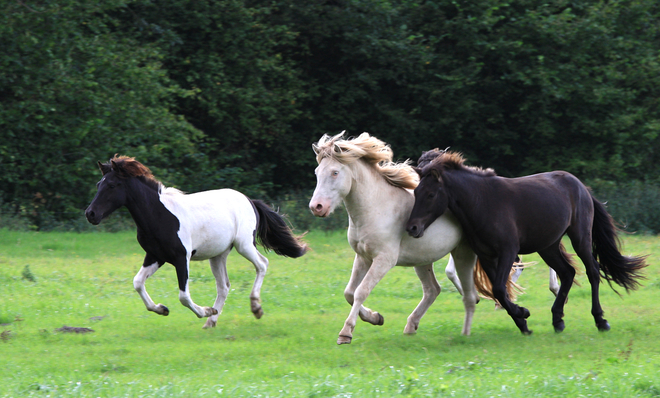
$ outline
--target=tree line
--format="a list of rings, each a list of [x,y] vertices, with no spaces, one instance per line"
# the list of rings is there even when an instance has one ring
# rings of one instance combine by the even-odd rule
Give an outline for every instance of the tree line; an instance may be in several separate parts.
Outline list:
[[[315,160],[310,146],[324,134],[368,132],[390,143],[398,159],[416,159],[425,149],[450,147],[464,153],[470,164],[493,168],[502,176],[515,176],[557,169],[569,170],[612,199],[621,194],[620,203],[638,203],[659,194],[660,70],[660,7],[655,0],[624,1],[442,0],[435,1],[303,0],[270,1],[242,0],[210,1],[158,0],[3,0],[0,18],[0,207],[3,213],[27,218],[37,228],[44,228],[46,221],[78,218],[93,196],[99,176],[96,160],[105,161],[116,153],[133,156],[150,167],[163,182],[189,192],[230,186],[253,197],[272,199],[306,194],[313,188]],[[639,228],[660,232],[660,212],[641,224]],[[648,208],[637,212],[648,217]]]

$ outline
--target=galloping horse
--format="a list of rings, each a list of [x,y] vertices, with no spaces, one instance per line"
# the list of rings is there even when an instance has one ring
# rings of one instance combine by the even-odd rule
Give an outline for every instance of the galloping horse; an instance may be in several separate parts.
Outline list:
[[[430,164],[434,159],[446,152],[437,148],[423,152],[417,162],[417,169],[419,170]],[[525,268],[520,261],[520,257],[517,257],[510,275],[510,281],[515,284],[519,278],[524,268]],[[556,273],[553,269],[549,267],[549,289],[554,295],[556,297],[559,290],[559,285]],[[461,293],[460,282],[455,276],[455,272],[453,270],[454,265],[450,256],[450,260],[445,271],[447,275]],[[490,286],[486,281],[481,282],[478,284],[481,293],[485,295],[489,298],[494,299]],[[496,301],[496,308],[501,308],[501,307]],[[483,275],[480,272],[477,276]],[[487,289],[484,293],[483,289]]]
[[[404,333],[415,334],[421,319],[440,292],[440,287],[435,276],[432,263],[451,252],[462,287],[465,316],[462,333],[469,336],[473,316],[478,298],[473,279],[473,270],[477,257],[463,238],[460,226],[451,214],[445,214],[430,225],[429,233],[421,240],[410,238],[405,231],[405,223],[413,206],[414,200],[411,190],[417,186],[417,173],[406,163],[392,163],[392,151],[384,142],[365,133],[354,139],[342,139],[343,133],[333,136],[324,135],[313,147],[319,166],[315,169],[317,185],[309,205],[310,209],[315,216],[326,217],[343,201],[349,216],[348,240],[356,254],[350,279],[344,293],[346,299],[352,308],[337,341],[338,345],[351,343],[358,314],[362,320],[375,325],[383,325],[384,319],[382,315],[363,306],[370,292],[393,266],[413,266],[424,290],[422,300],[408,318]]]
[[[214,327],[221,312],[230,288],[226,267],[226,260],[233,247],[256,267],[256,278],[250,295],[251,309],[257,319],[264,315],[260,302],[260,291],[269,261],[256,249],[256,242],[280,255],[296,258],[302,256],[308,247],[291,232],[283,218],[261,201],[248,199],[245,195],[231,189],[211,190],[187,195],[174,188],[167,188],[154,178],[150,170],[133,158],[116,156],[105,164],[98,163],[103,176],[97,185],[97,194],[85,212],[88,221],[96,225],[118,208],[126,205],[137,226],[137,240],[146,253],[142,267],[134,279],[134,287],[142,299],[147,309],[161,315],[169,315],[169,309],[161,304],[155,304],[145,289],[145,281],[166,262],[171,263],[176,269],[179,288],[179,300],[200,318],[209,317],[203,328]],[[216,280],[217,297],[213,307],[201,307],[194,303],[190,296],[188,282],[190,261],[206,260],[210,261],[211,268]]]
[[[537,252],[546,263],[557,272],[561,285],[552,308],[554,330],[560,333],[564,328],[563,309],[576,272],[561,243],[561,237],[567,233],[576,252],[585,265],[592,292],[592,312],[597,328],[602,331],[610,330],[610,325],[604,318],[599,299],[599,285],[601,276],[611,285],[613,281],[629,291],[638,287],[641,269],[646,266],[645,257],[626,257],[621,254],[613,221],[605,208],[576,177],[565,171],[555,171],[517,178],[498,177],[493,170],[465,166],[462,155],[452,152],[445,152],[418,171],[421,180],[415,191],[415,203],[406,228],[411,237],[422,238],[438,217],[442,217],[448,209],[459,221],[472,249],[476,252],[484,269],[492,283],[494,296],[507,311],[523,334],[531,334],[526,321],[530,314],[528,310],[511,302],[504,288],[513,260],[518,253],[523,254]]]

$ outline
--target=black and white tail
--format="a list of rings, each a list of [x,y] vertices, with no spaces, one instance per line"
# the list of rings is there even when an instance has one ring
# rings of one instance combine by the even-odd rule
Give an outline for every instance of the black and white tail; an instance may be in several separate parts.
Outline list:
[[[300,257],[306,253],[308,247],[299,236],[295,236],[286,223],[284,217],[279,214],[262,201],[258,200],[251,200],[259,216],[256,239],[264,248],[272,250],[279,255],[294,258]]]

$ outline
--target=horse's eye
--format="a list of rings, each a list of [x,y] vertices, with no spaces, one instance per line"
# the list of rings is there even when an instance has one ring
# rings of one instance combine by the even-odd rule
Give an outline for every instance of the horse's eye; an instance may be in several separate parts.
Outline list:
[[[333,177],[335,177],[340,173],[337,171],[333,171],[332,174]]]
[[[436,194],[435,192],[431,192],[428,194],[429,198],[433,198],[437,195]]]

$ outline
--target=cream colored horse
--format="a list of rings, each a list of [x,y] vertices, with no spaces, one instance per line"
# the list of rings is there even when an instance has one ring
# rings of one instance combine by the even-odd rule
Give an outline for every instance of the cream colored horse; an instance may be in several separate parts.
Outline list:
[[[421,239],[411,238],[404,230],[414,202],[412,191],[418,184],[418,174],[406,163],[392,163],[392,152],[388,145],[365,132],[355,139],[343,139],[343,133],[333,136],[324,135],[313,147],[319,164],[316,170],[317,185],[309,205],[314,216],[327,217],[343,201],[349,216],[348,240],[356,254],[350,279],[344,293],[346,300],[353,306],[337,339],[337,344],[347,344],[351,342],[358,315],[364,321],[377,325],[383,325],[384,316],[362,305],[380,280],[395,266],[413,266],[422,284],[423,298],[408,318],[403,333],[410,334],[416,333],[420,320],[440,293],[440,288],[433,269],[433,262],[451,253],[448,274],[457,275],[461,283],[456,287],[462,292],[465,314],[462,335],[469,335],[478,295],[474,285],[473,272],[477,258],[463,238],[461,227],[451,214],[445,214],[433,223]]]

